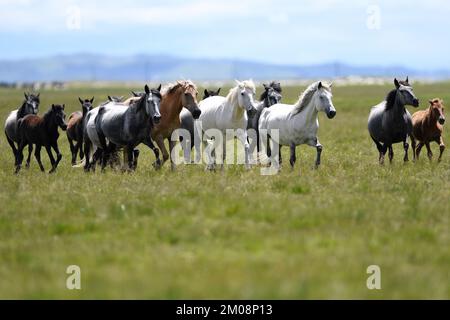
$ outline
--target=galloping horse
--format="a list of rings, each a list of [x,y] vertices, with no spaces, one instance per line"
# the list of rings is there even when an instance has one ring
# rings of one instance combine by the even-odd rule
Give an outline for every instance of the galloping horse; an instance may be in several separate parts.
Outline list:
[[[439,144],[440,150],[438,161],[441,161],[442,155],[444,151],[445,147],[442,136],[443,126],[445,122],[444,109],[443,100],[436,98],[429,101],[430,105],[428,109],[420,111],[418,111],[412,115],[412,120],[413,126],[411,138],[414,160],[418,159],[421,150],[424,144],[426,146],[429,159],[431,161],[433,155],[430,146],[430,142],[435,142]],[[416,150],[416,140],[420,141]]]
[[[69,116],[66,133],[69,143],[72,156],[72,165],[75,165],[78,151],[80,156],[80,160],[82,160],[84,156],[83,147],[82,149],[83,139],[83,126],[86,115],[92,108],[92,104],[94,100],[94,96],[90,99],[84,99],[78,98],[80,103],[82,107],[82,112],[78,111],[74,112]],[[73,140],[77,143],[74,145]]]
[[[323,147],[320,143],[317,134],[319,126],[318,119],[318,112],[324,112],[330,120],[336,115],[336,110],[332,101],[331,85],[326,84],[319,81],[310,85],[302,94],[294,105],[276,104],[262,111],[259,121],[259,131],[266,130],[269,135],[270,130],[278,130],[279,134],[279,141],[274,141],[273,137],[269,137],[273,144],[272,151],[282,145],[291,146],[295,146],[305,144],[316,148],[317,154],[315,164],[316,169],[320,164]],[[278,170],[279,161],[273,154],[267,155]],[[264,149],[267,145],[268,139],[268,135],[261,134],[261,142]],[[295,152],[291,157],[290,161],[292,166],[295,164]]]
[[[192,115],[194,119],[198,119],[201,113],[197,101],[197,97],[198,93],[197,88],[194,83],[188,80],[183,81],[178,81],[174,84],[170,84],[162,89],[162,98],[160,110],[161,114],[161,122],[152,128],[151,137],[157,144],[163,155],[162,163],[159,157],[159,154],[155,153],[156,160],[153,165],[158,170],[169,158],[169,154],[163,141],[168,138],[169,144],[169,148],[171,163],[171,169],[175,170],[175,164],[172,158],[172,151],[175,145],[176,141],[172,141],[171,137],[174,130],[180,128],[180,114],[183,108],[186,108]]]
[[[252,115],[248,115],[248,122],[247,129],[249,132],[249,138],[252,138],[250,142],[249,151],[250,163],[253,163],[253,154],[256,146],[258,154],[260,151],[260,146],[258,124],[260,116],[264,108],[267,108],[271,106],[280,102],[282,98],[281,92],[282,92],[281,84],[274,81],[272,81],[269,85],[263,84],[264,90],[260,97],[260,102],[256,108],[256,114]],[[252,128],[253,132],[250,131]]]
[[[150,138],[151,129],[155,123],[158,123],[161,117],[159,111],[159,107],[161,95],[158,89],[151,89],[146,85],[144,94],[136,101],[130,105],[126,105],[122,103],[110,102],[100,106],[96,112],[91,111],[87,120],[85,130],[87,136],[87,140],[102,151],[102,168],[104,168],[109,155],[114,151],[116,147],[125,147],[127,157],[128,169],[135,169],[135,156],[134,149],[138,144],[143,143],[149,147],[155,152],[155,148]],[[86,152],[87,165],[84,169],[89,170],[90,166],[89,161],[89,153]],[[110,142],[108,146],[106,139]]]
[[[13,152],[15,159],[15,163],[17,166],[17,149],[14,143],[18,143],[18,137],[17,130],[18,120],[29,114],[37,114],[38,112],[40,102],[39,93],[37,95],[24,93],[25,99],[20,108],[13,111],[9,114],[5,122],[5,134],[8,142]],[[29,147],[27,160],[26,165],[27,169],[29,167],[32,150],[32,146],[30,143]]]
[[[180,114],[180,128],[189,131],[189,139],[185,139],[185,137],[180,136],[180,141],[184,154],[185,163],[191,163],[191,151],[195,144],[194,142],[195,130],[195,121],[191,113],[185,108],[183,108]],[[204,92],[203,100],[209,97],[218,96],[220,92],[221,88],[220,87],[217,91],[205,89]],[[201,155],[200,152],[197,152],[196,155],[195,163],[199,163],[201,159]]]
[[[246,168],[249,168],[249,145],[247,139],[247,124],[248,120],[247,113],[254,114],[256,110],[257,103],[254,99],[255,93],[255,86],[252,80],[246,80],[241,82],[236,80],[237,84],[229,93],[226,97],[214,96],[201,101],[199,106],[202,112],[199,119],[202,125],[202,129],[205,134],[206,138],[210,138],[206,131],[210,129],[215,129],[221,131],[222,137],[226,137],[226,129],[234,129],[237,137],[244,146],[245,150],[245,162]],[[214,140],[211,151],[208,155],[208,161],[207,170],[215,170],[215,150],[219,142]],[[223,159],[226,160],[226,139],[223,139]],[[199,154],[200,150],[199,140],[196,144],[196,149]],[[204,146],[207,142],[203,139]]]
[[[407,77],[405,81],[400,81],[394,79],[395,88],[388,93],[386,100],[371,109],[368,121],[368,129],[371,137],[376,145],[379,152],[379,163],[384,165],[384,158],[387,150],[389,150],[389,159],[391,163],[394,155],[393,152],[392,144],[396,143],[403,142],[404,149],[405,153],[404,158],[404,162],[408,161],[408,151],[409,145],[407,141],[408,136],[411,136],[412,130],[412,119],[410,113],[405,109],[405,105],[410,105],[414,107],[419,107],[419,101],[414,94],[412,86],[410,85]]]
[[[58,127],[61,127],[62,130],[66,130],[67,126],[65,122],[64,105],[58,105],[52,104],[51,108],[45,113],[43,117],[39,117],[38,115],[30,114],[26,116],[18,121],[18,131],[19,139],[17,155],[16,174],[20,171],[21,166],[23,159],[23,150],[26,145],[36,144],[35,155],[36,159],[40,167],[41,171],[44,171],[40,156],[41,146],[45,147],[51,162],[52,168],[48,173],[53,173],[56,169],[62,157],[62,156],[59,150],[57,141],[59,136]],[[55,160],[52,154],[51,148],[53,148],[56,153],[57,159]]]

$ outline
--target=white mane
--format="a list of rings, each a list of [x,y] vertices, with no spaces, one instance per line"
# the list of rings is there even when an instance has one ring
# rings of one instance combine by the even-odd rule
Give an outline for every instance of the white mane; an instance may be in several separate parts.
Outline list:
[[[318,84],[319,86],[320,81],[317,81],[308,86],[303,92],[300,96],[298,101],[294,104],[294,109],[291,111],[292,115],[298,114],[299,113],[310,103],[312,98],[314,94],[318,89]],[[322,86],[325,90],[330,91],[331,91],[331,86],[322,82]]]
[[[236,80],[237,84],[234,88],[230,89],[230,90],[226,98],[229,104],[233,106],[238,104],[237,100],[238,98],[239,90],[246,89],[250,89],[255,95],[256,90],[255,83],[251,80],[245,80],[241,82],[240,82]]]

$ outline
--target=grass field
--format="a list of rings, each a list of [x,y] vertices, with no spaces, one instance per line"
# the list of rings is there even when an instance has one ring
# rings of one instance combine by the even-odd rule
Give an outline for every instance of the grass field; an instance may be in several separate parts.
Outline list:
[[[366,126],[369,109],[383,99],[391,86],[334,87],[334,102],[338,114],[332,121],[320,114],[320,140],[324,147],[321,169],[312,170],[316,150],[306,146],[298,148],[298,161],[294,171],[285,165],[278,176],[260,176],[258,167],[246,172],[241,166],[231,166],[222,172],[206,173],[203,166],[179,166],[176,172],[171,172],[168,164],[158,173],[152,169],[153,153],[142,147],[139,168],[133,175],[113,172],[85,174],[82,169],[70,167],[70,152],[65,133],[59,137],[64,159],[54,175],[40,173],[34,157],[29,170],[22,170],[19,176],[13,175],[13,155],[3,135],[0,142],[0,298],[300,298],[369,298],[449,298],[449,278],[450,150],[446,150],[441,163],[429,163],[424,152],[420,163],[402,163],[402,145],[395,145],[394,164],[381,167],[377,164],[378,153],[368,135]],[[41,92],[41,114],[53,103],[66,103],[67,114],[79,108],[77,97],[96,97],[96,103],[105,100],[107,94],[128,95],[129,88],[92,89],[82,88]],[[415,85],[415,93],[421,100],[421,109],[425,108],[427,99],[438,97],[450,102],[450,83]],[[23,92],[1,89],[0,94],[0,115],[2,120],[22,102]],[[81,290],[66,290],[66,267],[73,264],[81,267]],[[375,264],[381,267],[381,290],[368,290],[366,267]],[[303,88],[285,87],[283,102],[294,102]],[[450,135],[447,123],[443,140],[450,146]],[[43,152],[44,167],[50,168],[47,154]],[[288,148],[283,148],[284,159],[288,159]],[[435,157],[438,149],[434,144]]]

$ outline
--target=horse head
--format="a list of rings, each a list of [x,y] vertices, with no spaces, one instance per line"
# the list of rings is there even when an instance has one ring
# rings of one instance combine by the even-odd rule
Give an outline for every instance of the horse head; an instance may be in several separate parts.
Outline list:
[[[315,103],[315,104],[317,111],[321,111],[325,112],[328,118],[330,119],[334,118],[336,114],[336,110],[333,104],[332,99],[332,94],[331,90],[332,84],[325,84],[320,81],[319,81],[317,85],[316,91],[314,95]]]
[[[250,116],[256,115],[256,110],[257,104],[254,98],[256,90],[253,81],[251,80],[240,81],[236,80],[237,86],[235,89],[236,91],[238,104],[241,108],[245,109]]]
[[[53,114],[53,118],[55,125],[60,127],[61,129],[65,131],[67,129],[67,125],[65,121],[65,118],[66,116],[64,112],[65,104],[60,105],[58,104],[52,104],[51,111]]]
[[[443,100],[438,98],[434,98],[436,99],[429,100],[430,105],[430,109],[432,113],[432,114],[442,126],[445,122],[444,109]]]
[[[86,115],[91,109],[92,111],[94,98],[93,96],[91,99],[84,99],[84,100],[79,97],[79,101],[82,107],[83,115]]]
[[[409,81],[408,76],[405,81],[398,81],[395,77],[394,82],[397,92],[399,101],[404,105],[410,105],[414,107],[418,107],[419,105],[419,100],[415,95],[412,87],[409,83]]]

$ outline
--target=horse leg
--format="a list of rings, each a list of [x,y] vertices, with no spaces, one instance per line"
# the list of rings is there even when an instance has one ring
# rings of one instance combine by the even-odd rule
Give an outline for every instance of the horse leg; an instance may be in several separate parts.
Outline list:
[[[33,146],[30,142],[30,144],[28,144],[28,155],[26,163],[26,168],[28,169],[30,166],[31,157],[33,150]]]
[[[420,160],[419,159],[419,156],[422,148],[424,144],[423,142],[419,142],[418,146],[417,144],[416,155],[416,161]]]
[[[433,154],[430,147],[430,143],[428,142],[425,143],[427,150],[427,154],[430,161],[432,161]]]
[[[59,163],[62,158],[62,154],[60,152],[57,141],[54,141],[51,146],[54,150],[56,154],[56,160],[53,165],[52,168],[49,173],[53,173],[56,169]]]
[[[403,146],[405,151],[404,160],[404,162],[408,162],[409,161],[408,154],[409,145],[406,140],[406,138],[404,142],[403,141]]]
[[[386,150],[385,146],[384,146],[373,137],[371,136],[372,139],[376,145],[377,148],[379,152],[379,164],[382,165],[384,164],[384,158],[386,151]]]
[[[393,156],[394,156],[392,144],[391,144],[387,146],[388,150],[389,161],[390,163],[391,164],[393,160]]]
[[[68,138],[70,149],[72,157],[71,163],[73,167],[76,163],[76,157],[77,153],[76,148],[73,143],[73,140],[69,138]]]
[[[244,144],[244,149],[245,163],[245,167],[246,169],[250,169],[249,158],[249,144],[247,140],[247,132],[244,130],[238,130],[237,133],[237,137],[240,141],[240,142]],[[226,140],[225,138],[222,139]]]
[[[440,162],[442,157],[442,155],[445,149],[445,144],[444,144],[442,136],[438,136],[440,137],[436,139],[436,141],[439,145],[440,149],[440,154],[438,160],[438,162]]]
[[[133,152],[133,170],[136,170],[137,168],[138,160],[139,154],[140,156],[140,151],[138,149],[134,149]]]
[[[79,153],[80,161],[82,161],[84,157],[84,154],[83,145],[81,141],[80,141],[76,144],[78,145]]]
[[[411,138],[411,144],[413,155],[413,160],[415,163],[416,159],[416,141],[414,137],[413,136],[409,137]]]
[[[316,153],[315,169],[318,169],[320,165],[321,161],[321,155],[323,148],[323,147],[320,143],[318,139],[316,139],[316,145],[315,143],[316,151],[317,155]]]
[[[5,133],[6,137],[9,144],[13,152],[13,153],[15,160],[15,165],[17,165],[17,149],[12,139],[10,139],[6,133],[5,131]]]
[[[52,167],[52,168],[49,172],[49,173],[53,173],[55,169],[55,160],[52,153],[50,145],[45,145],[46,150],[50,160]]]
[[[39,166],[41,171],[44,172],[45,170],[41,160],[41,145],[36,145],[35,153],[34,154]]]
[[[176,170],[176,167],[174,159],[172,157],[172,152],[176,144],[176,142],[169,138],[168,140],[169,144],[169,153],[171,166],[171,170],[174,171]]]
[[[163,139],[162,135],[158,135],[155,140],[157,144],[163,155],[163,160],[161,161],[159,157],[159,153],[158,151],[158,156],[155,152],[155,156],[157,156],[156,160],[153,164],[153,166],[156,170],[160,169],[163,164],[169,159],[169,155],[166,148],[164,142],[164,137]]]
[[[16,168],[15,173],[18,174],[21,168],[22,163],[23,159],[23,150],[26,144],[22,141],[21,141],[18,146],[18,148],[16,154]]]
[[[291,144],[290,147],[290,164],[292,169],[293,169],[296,161],[296,148],[295,144]]]

